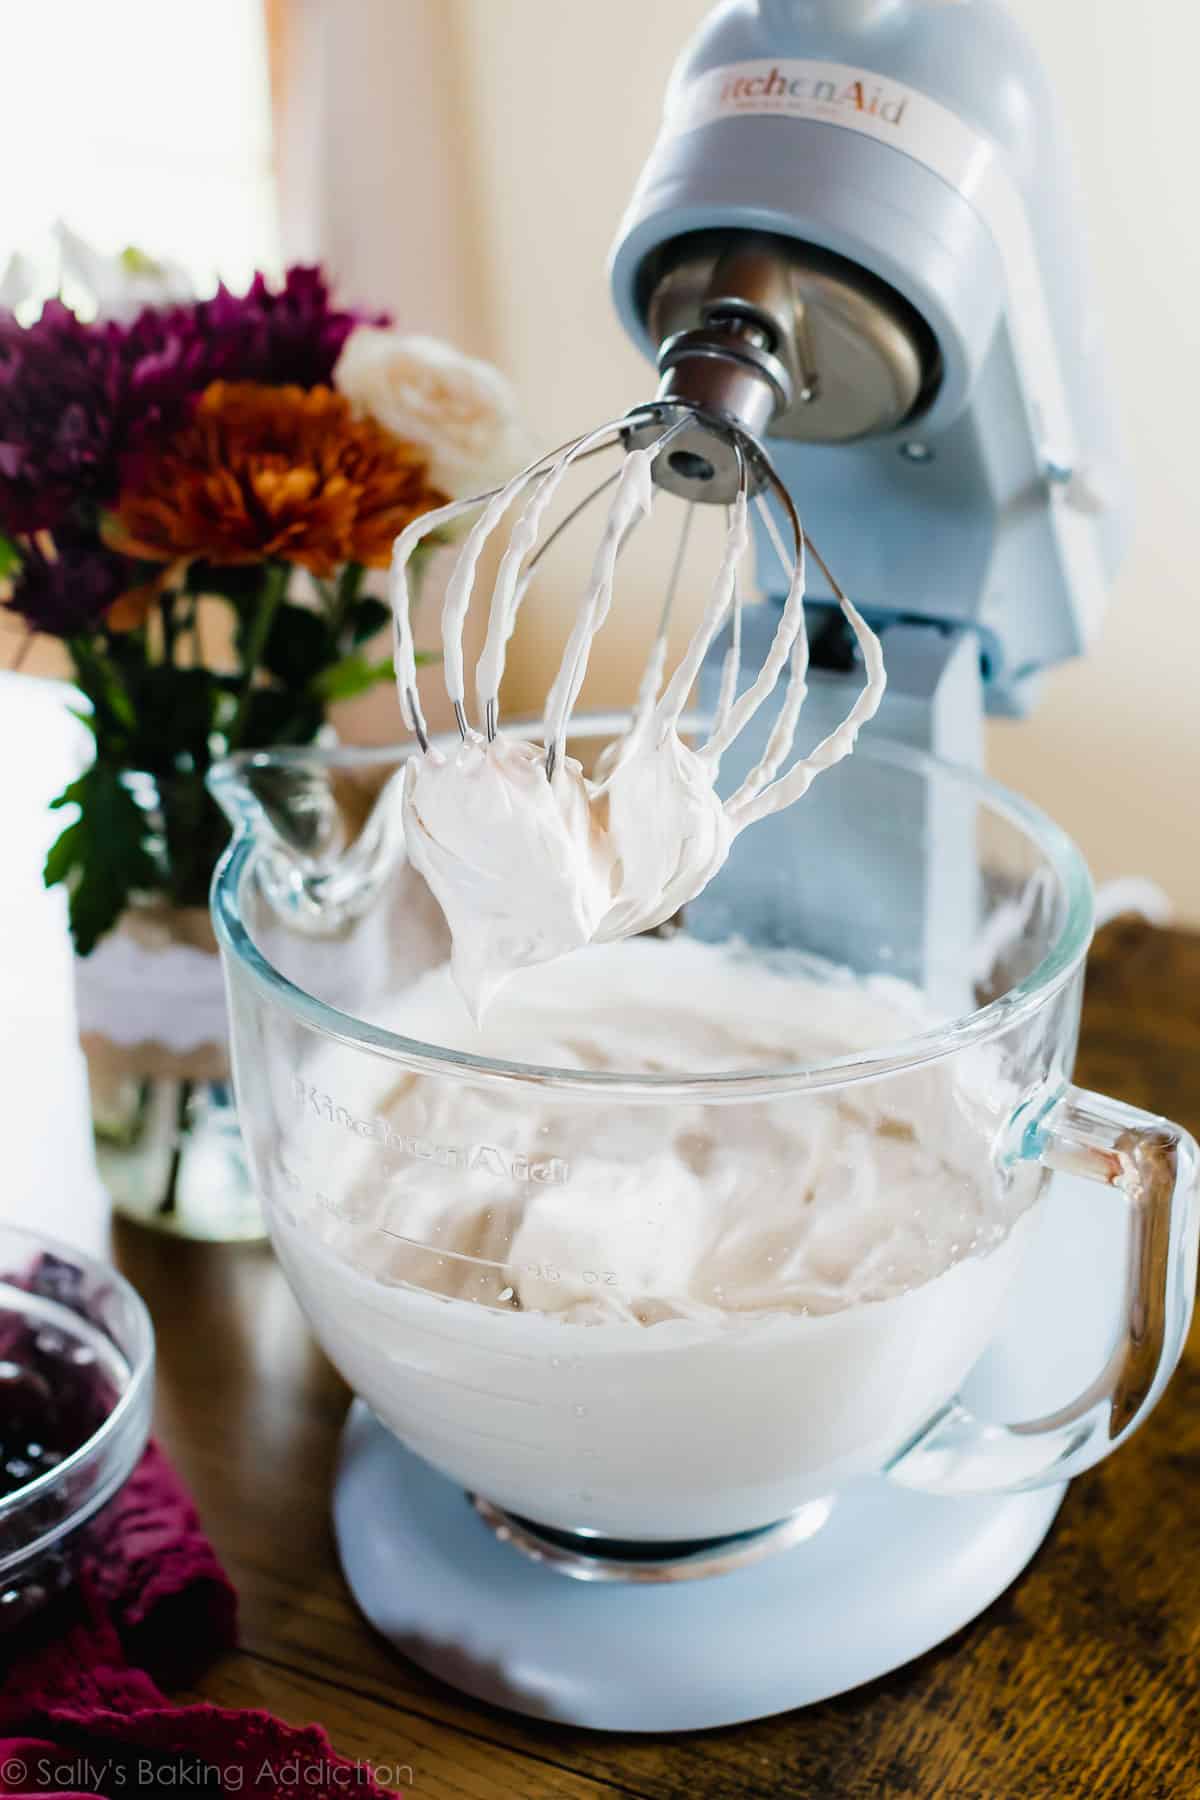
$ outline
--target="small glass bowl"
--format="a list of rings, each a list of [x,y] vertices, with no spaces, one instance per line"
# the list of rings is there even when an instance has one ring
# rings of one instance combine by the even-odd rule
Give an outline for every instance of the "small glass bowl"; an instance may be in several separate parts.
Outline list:
[[[0,1636],[22,1625],[72,1582],[89,1525],[125,1484],[140,1459],[149,1434],[153,1394],[154,1336],[149,1314],[135,1290],[113,1268],[61,1242],[24,1230],[0,1225]]]

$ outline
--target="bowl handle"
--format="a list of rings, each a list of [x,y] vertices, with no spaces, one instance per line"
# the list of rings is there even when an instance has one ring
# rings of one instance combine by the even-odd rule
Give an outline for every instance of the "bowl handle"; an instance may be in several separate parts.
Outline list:
[[[1025,1128],[1019,1154],[1052,1170],[1082,1175],[1121,1192],[1130,1210],[1126,1279],[1119,1335],[1102,1369],[1073,1402],[1046,1416],[1013,1425],[983,1420],[953,1398],[887,1466],[892,1480],[921,1491],[950,1495],[1020,1491],[1066,1480],[1109,1455],[1149,1414],[1181,1356],[1191,1316],[1196,1280],[1200,1153],[1189,1133],[1161,1118],[1072,1086],[1043,1116]]]

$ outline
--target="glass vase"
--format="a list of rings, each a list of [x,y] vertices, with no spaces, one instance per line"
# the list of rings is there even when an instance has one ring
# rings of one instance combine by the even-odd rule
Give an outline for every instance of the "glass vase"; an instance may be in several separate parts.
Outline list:
[[[116,1212],[149,1228],[187,1238],[215,1241],[254,1241],[265,1237],[264,1224],[244,1154],[231,1081],[224,986],[207,909],[157,904],[132,907],[88,957],[75,959],[75,984],[80,1040],[86,1061],[97,1167]]]

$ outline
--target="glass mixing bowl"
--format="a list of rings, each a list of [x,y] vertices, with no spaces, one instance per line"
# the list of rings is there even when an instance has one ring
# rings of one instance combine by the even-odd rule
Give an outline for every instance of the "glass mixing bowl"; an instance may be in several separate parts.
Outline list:
[[[405,1034],[418,986],[448,954],[442,915],[404,859],[394,751],[285,751],[240,756],[214,773],[213,787],[237,829],[214,886],[214,916],[229,981],[236,1086],[247,1147],[277,1253],[322,1345],[353,1388],[409,1447],[465,1488],[546,1531],[653,1544],[748,1533],[793,1515],[864,1473],[941,1493],[995,1492],[1058,1482],[1105,1456],[1147,1415],[1181,1353],[1195,1284],[1196,1147],[1178,1127],[1071,1086],[1084,961],[1092,925],[1090,881],[1076,849],[1046,817],[986,779],[893,744],[867,741],[796,807],[747,831],[707,893],[685,908],[677,934],[639,940],[645,994],[669,999],[677,1026],[669,1053],[588,1068],[589,1010],[572,1015],[577,1052],[556,1067],[474,1051],[460,1029]],[[1082,1392],[1048,1416],[1013,1423],[979,1418],[959,1396],[962,1382],[994,1335],[1053,1169],[1070,1169],[1116,1191],[1096,1203],[1128,1210],[1129,1230],[1118,1339]],[[836,1121],[866,1117],[904,1151],[905,1186],[883,1193],[896,1243],[851,1290],[809,1284],[802,1304],[780,1306],[769,1287],[733,1293],[703,1258],[647,1265],[648,1247],[690,1229],[679,1182],[681,1160],[701,1182],[713,1158],[737,1186],[738,1228],[755,1237],[757,1267],[805,1254],[810,1277],[840,1255],[838,1198],[812,1201],[800,1154]],[[805,971],[803,1003],[816,1018],[859,976],[898,1003],[895,1028],[810,1060],[773,1050],[692,1053],[689,976],[720,943],[734,944],[748,994],[770,972]],[[937,1208],[963,1225],[928,1278],[906,1279],[905,1247],[928,1245]],[[587,766],[625,719],[581,720],[569,748]]]

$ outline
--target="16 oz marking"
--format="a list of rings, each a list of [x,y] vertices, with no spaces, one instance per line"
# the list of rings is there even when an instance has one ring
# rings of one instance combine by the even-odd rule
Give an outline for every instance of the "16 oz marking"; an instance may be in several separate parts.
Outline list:
[[[616,1271],[586,1268],[578,1272],[566,1271],[568,1278],[579,1278],[587,1285],[617,1286],[617,1276]],[[523,1273],[549,1283],[559,1283],[564,1277],[564,1272],[552,1264],[527,1263],[520,1266]]]

